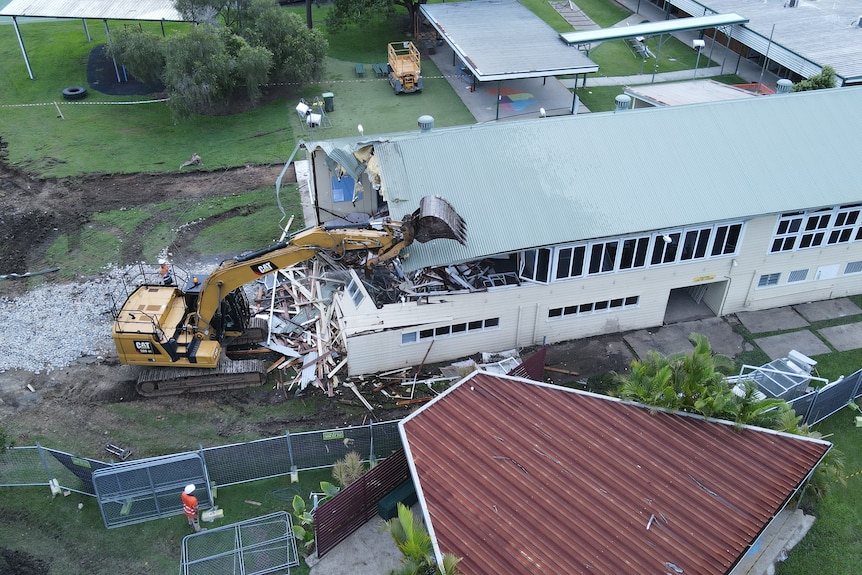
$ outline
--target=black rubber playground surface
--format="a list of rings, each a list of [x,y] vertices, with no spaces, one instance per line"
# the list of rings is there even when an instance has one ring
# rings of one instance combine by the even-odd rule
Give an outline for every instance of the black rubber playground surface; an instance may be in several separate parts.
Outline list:
[[[124,69],[120,63],[115,64],[113,60],[107,53],[105,44],[102,44],[91,50],[88,60],[87,71],[87,81],[90,89],[109,95],[141,95],[157,93],[164,91],[164,86],[160,84],[146,84],[136,79]]]

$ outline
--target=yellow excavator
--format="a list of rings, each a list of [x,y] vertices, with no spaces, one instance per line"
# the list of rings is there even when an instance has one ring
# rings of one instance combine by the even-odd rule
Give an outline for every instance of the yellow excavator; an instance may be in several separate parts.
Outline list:
[[[302,230],[267,248],[223,262],[207,276],[190,277],[183,286],[145,281],[129,295],[119,310],[115,309],[112,334],[122,364],[146,366],[150,368],[142,371],[137,382],[137,392],[144,396],[176,395],[187,392],[212,391],[259,385],[265,380],[266,368],[262,360],[230,360],[225,351],[232,346],[261,342],[266,336],[266,323],[253,317],[243,286],[278,270],[310,259],[320,252],[330,252],[339,257],[351,252],[362,255],[366,268],[391,260],[414,241],[423,242],[445,238],[464,244],[466,240],[466,224],[447,201],[437,196],[425,196],[420,202],[420,208],[400,223],[384,218],[353,225],[342,220]]]

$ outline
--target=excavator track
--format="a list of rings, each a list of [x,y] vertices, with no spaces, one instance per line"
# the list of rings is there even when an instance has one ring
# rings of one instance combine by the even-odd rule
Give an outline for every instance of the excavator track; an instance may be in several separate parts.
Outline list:
[[[137,379],[136,390],[143,397],[156,397],[176,395],[187,393],[219,391],[258,386],[266,380],[266,364],[260,360],[241,360],[233,361],[224,359],[217,368],[207,369],[156,367],[145,369]]]

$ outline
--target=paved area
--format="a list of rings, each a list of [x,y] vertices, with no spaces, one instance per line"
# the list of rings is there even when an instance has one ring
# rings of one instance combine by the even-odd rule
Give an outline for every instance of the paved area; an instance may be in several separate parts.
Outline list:
[[[798,351],[809,357],[824,354],[831,353],[832,350],[813,332],[808,330],[801,330],[788,333],[764,337],[755,339],[757,346],[769,356],[772,360],[786,357],[789,351],[794,350]]]
[[[809,322],[821,321],[831,319],[835,319],[855,315],[862,314],[862,310],[850,300],[846,298],[842,298],[832,300],[801,304],[793,306],[794,310],[805,318]]]
[[[847,324],[820,329],[817,333],[822,337],[827,340],[829,344],[838,351],[847,351],[859,348],[862,344],[862,323]]]
[[[772,332],[808,327],[809,323],[804,317],[800,315],[791,307],[784,307],[773,309],[748,312],[744,312],[736,314],[739,320],[746,329],[753,334]]]

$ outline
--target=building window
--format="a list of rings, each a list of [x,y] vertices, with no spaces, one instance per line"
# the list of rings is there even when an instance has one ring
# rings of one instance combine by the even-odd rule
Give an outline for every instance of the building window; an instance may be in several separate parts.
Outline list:
[[[551,250],[546,247],[522,252],[519,264],[520,270],[519,274],[522,279],[545,283],[549,282],[549,276],[551,256]]]
[[[728,255],[735,254],[737,250],[739,239],[742,229],[742,224],[717,225],[711,252],[711,256]]]
[[[711,228],[686,231],[682,243],[682,252],[680,257],[681,261],[685,261],[693,259],[699,259],[705,257],[712,230]]]
[[[649,235],[637,238],[627,239],[623,241],[620,262],[620,269],[631,269],[645,267],[650,238]]]
[[[674,262],[676,260],[677,250],[679,246],[680,236],[680,232],[674,232],[664,236],[660,235],[656,236],[651,261],[651,265]],[[665,237],[671,241],[665,241]]]
[[[853,204],[801,212],[792,212],[783,214],[779,217],[769,253],[774,253],[845,243],[862,239],[862,223],[860,215],[862,204]]]
[[[401,341],[402,345],[406,345],[434,339],[439,339],[494,329],[499,328],[500,318],[491,318],[483,320],[476,320],[468,322],[462,322],[440,327],[401,332]]]
[[[781,273],[775,273],[773,274],[767,274],[760,276],[758,283],[758,287],[765,287],[778,285]]]
[[[574,246],[570,247],[558,248],[556,259],[556,268],[555,279],[562,279],[582,276],[586,251],[586,246]]]
[[[632,307],[636,307],[639,302],[639,296],[630,296],[625,298],[617,298],[556,308],[552,308],[548,310],[548,319],[555,319],[570,316],[591,314]]]
[[[612,271],[614,270],[618,243],[616,240],[610,242],[598,243],[592,244],[590,251],[589,274],[595,274]]]
[[[860,208],[858,204],[851,206],[841,206],[835,217],[835,221],[831,232],[827,242],[828,244],[847,243],[853,238],[854,229],[858,226],[859,222]],[[862,227],[858,230],[862,233]]]
[[[845,275],[858,273],[862,272],[862,261],[851,262],[847,263],[844,272]]]
[[[807,279],[808,269],[804,269],[802,270],[795,270],[791,272],[788,276],[787,282],[792,283],[804,281]]]

